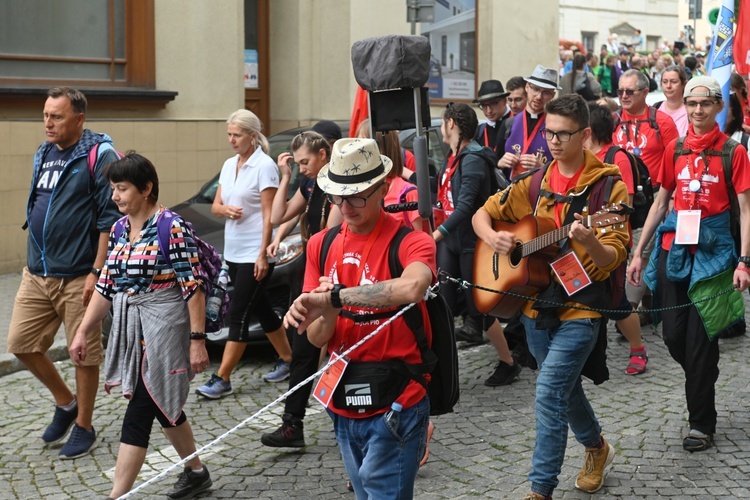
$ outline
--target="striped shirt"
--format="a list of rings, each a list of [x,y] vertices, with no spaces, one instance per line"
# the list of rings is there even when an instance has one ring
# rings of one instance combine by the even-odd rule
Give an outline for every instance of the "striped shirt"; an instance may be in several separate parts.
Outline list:
[[[135,244],[131,245],[129,237],[130,231],[130,221],[126,219],[124,229],[118,240],[115,239],[114,228],[110,231],[107,260],[96,286],[97,291],[110,301],[116,293],[125,292],[131,295],[179,286],[184,300],[188,301],[202,281],[197,248],[192,234],[180,217],[172,221],[168,252],[172,266],[170,266],[159,248],[157,229],[157,219],[164,211],[163,206],[156,214],[146,221]]]

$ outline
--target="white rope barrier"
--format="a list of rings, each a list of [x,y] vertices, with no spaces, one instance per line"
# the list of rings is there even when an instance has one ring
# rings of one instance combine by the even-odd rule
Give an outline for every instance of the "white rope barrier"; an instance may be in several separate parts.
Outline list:
[[[118,498],[118,500],[129,498],[150,485],[158,481],[175,469],[185,464],[189,461],[216,445],[268,411],[276,405],[323,373],[334,364],[342,357],[346,357],[352,352],[378,333],[385,327],[396,319],[404,314],[407,310],[416,305],[416,303],[411,303],[401,309],[386,321],[356,343],[342,353],[337,355],[324,366],[315,373],[299,383],[281,395],[276,399],[255,413],[212,441],[200,448],[190,455],[173,464],[155,476],[139,485]],[[433,292],[428,288],[426,296]]]

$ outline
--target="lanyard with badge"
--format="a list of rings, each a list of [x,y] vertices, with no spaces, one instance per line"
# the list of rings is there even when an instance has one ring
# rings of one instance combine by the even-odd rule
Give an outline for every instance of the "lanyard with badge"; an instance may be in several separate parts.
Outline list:
[[[690,175],[690,182],[688,183],[689,199],[689,210],[681,210],[677,211],[677,223],[674,244],[697,244],[698,242],[701,218],[701,212],[698,200],[698,195],[702,188],[701,179],[703,176],[708,174],[708,160],[704,151],[698,153],[703,165],[702,169],[697,165],[698,161],[688,162],[687,169]]]

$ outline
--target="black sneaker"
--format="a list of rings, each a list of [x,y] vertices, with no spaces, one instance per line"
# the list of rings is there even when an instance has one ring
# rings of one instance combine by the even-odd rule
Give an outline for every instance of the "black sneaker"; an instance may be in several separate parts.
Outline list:
[[[300,448],[305,446],[302,420],[295,418],[288,418],[284,417],[281,427],[271,433],[266,433],[261,436],[261,441],[263,445],[271,447],[283,447]]]
[[[493,374],[485,381],[485,386],[494,387],[508,385],[518,379],[518,376],[522,370],[521,365],[517,362],[512,365],[510,365],[502,361],[499,361]]]
[[[55,412],[52,421],[48,426],[42,436],[43,441],[47,444],[53,444],[62,441],[66,436],[75,423],[78,413],[78,408],[77,405],[71,410],[67,411],[60,407],[55,406]]]
[[[171,499],[185,499],[192,498],[199,493],[208,490],[212,485],[212,481],[208,470],[205,464],[203,464],[203,473],[195,473],[189,467],[185,467],[184,471],[180,475],[171,492],[166,495]]]

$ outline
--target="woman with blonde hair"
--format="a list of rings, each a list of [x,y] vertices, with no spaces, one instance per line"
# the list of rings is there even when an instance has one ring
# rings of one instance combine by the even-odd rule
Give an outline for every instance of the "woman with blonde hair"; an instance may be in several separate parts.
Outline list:
[[[231,114],[227,121],[228,141],[236,154],[224,162],[219,179],[219,184],[211,210],[214,215],[226,219],[224,255],[234,289],[229,311],[229,335],[218,372],[214,373],[206,384],[196,389],[196,393],[210,399],[217,399],[233,393],[230,378],[246,348],[249,312],[254,313],[279,357],[275,369],[263,377],[265,381],[276,382],[288,379],[291,359],[291,349],[282,322],[273,309],[264,290],[273,271],[274,262],[269,260],[266,249],[272,241],[273,227],[271,220],[272,204],[279,185],[277,166],[267,153],[269,149],[268,142],[261,130],[261,123],[257,116],[248,110],[240,109]]]

